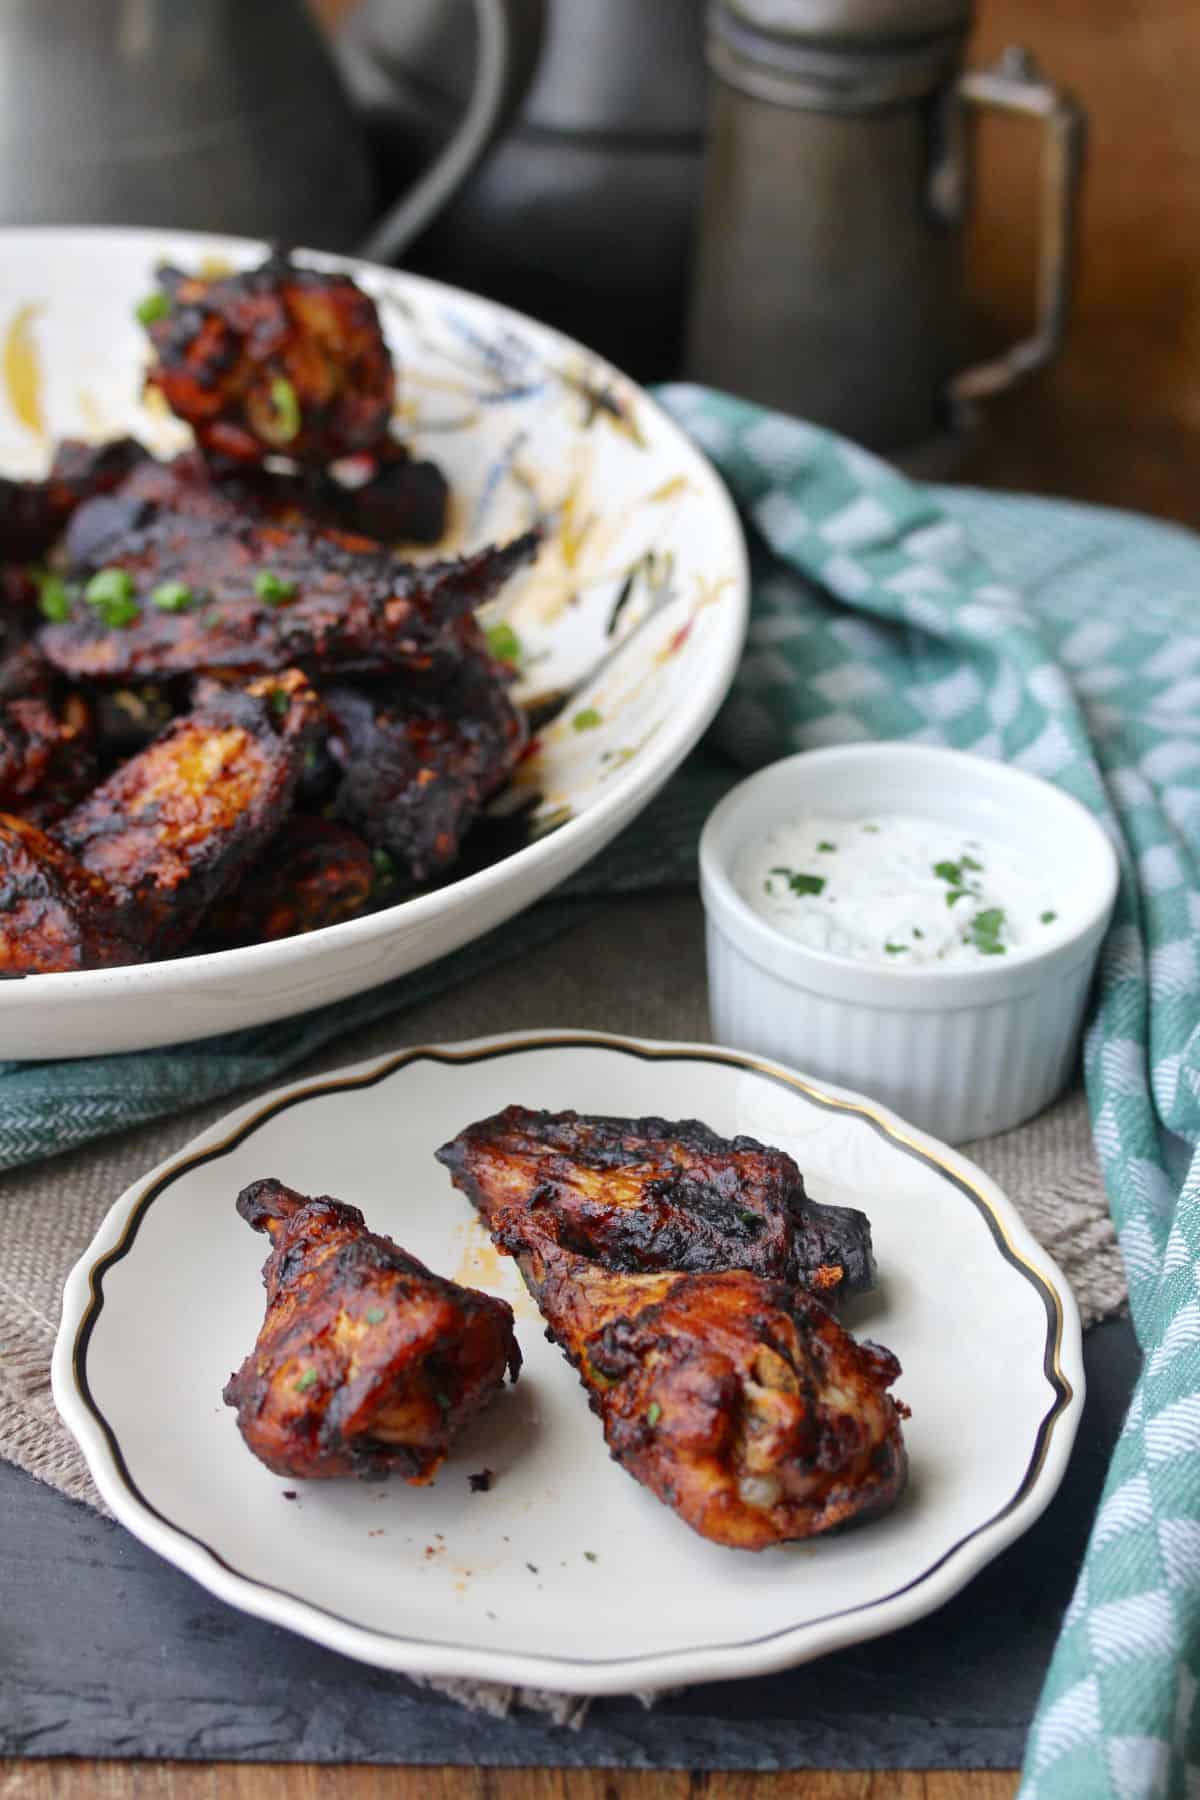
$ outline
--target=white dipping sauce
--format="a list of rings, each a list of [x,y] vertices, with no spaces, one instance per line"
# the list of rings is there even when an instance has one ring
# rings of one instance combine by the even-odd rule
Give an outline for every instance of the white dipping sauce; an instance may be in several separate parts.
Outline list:
[[[782,824],[743,853],[736,868],[737,887],[751,908],[781,933],[811,948],[857,961],[899,968],[936,964],[980,964],[1042,946],[1058,926],[1057,903],[1041,872],[1003,845],[929,818],[884,813],[855,819],[812,816]]]

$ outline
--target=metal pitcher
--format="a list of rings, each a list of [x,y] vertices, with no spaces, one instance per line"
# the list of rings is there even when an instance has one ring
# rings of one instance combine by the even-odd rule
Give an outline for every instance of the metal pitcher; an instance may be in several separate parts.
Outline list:
[[[992,71],[961,72],[972,0],[713,0],[708,13],[707,53],[715,90],[688,335],[688,375],[837,429],[868,446],[918,462],[962,425],[971,405],[1048,361],[1060,345],[1069,296],[1083,129],[1081,110],[1065,92],[1042,76],[1026,52],[1010,51]],[[992,361],[967,366],[962,228],[970,199],[970,115],[985,107],[1038,120],[1046,135],[1038,315],[1032,335]]]
[[[0,0],[0,221],[12,223],[122,223],[228,231],[340,249],[384,246],[393,255],[422,230],[479,163],[518,102],[529,64],[514,54],[513,12],[520,9],[522,50],[527,57],[537,40],[519,0],[472,0],[460,32],[468,56],[474,38],[474,69],[457,125],[435,159],[380,220],[373,166],[358,122],[324,41],[302,0],[14,0]]]

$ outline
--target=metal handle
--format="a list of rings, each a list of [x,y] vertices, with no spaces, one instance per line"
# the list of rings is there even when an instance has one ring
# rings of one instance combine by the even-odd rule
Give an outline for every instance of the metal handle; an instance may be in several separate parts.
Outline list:
[[[476,27],[476,72],[470,98],[457,130],[430,167],[373,228],[357,253],[368,261],[392,262],[421,234],[469,176],[508,123],[524,95],[540,54],[544,8],[533,0],[474,0]]]
[[[1046,129],[1041,173],[1043,185],[1036,327],[1032,334],[1000,355],[960,372],[950,383],[951,400],[960,408],[1007,389],[1023,376],[1049,362],[1061,346],[1072,283],[1078,199],[1082,172],[1085,118],[1081,108],[1065,90],[1045,79],[1029,50],[1011,46],[991,69],[964,73],[957,86],[957,98],[963,110],[990,109],[1040,120]]]

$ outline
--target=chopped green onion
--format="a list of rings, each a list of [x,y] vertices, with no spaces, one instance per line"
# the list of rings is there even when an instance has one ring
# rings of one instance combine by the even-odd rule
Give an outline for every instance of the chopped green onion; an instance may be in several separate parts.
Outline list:
[[[285,689],[277,688],[269,694],[269,704],[276,717],[283,718],[288,713],[291,703],[289,694]]]
[[[122,602],[131,600],[135,593],[135,585],[132,577],[127,570],[119,567],[106,567],[91,577],[84,589],[84,599],[90,606],[103,607],[115,601]]]
[[[648,1408],[646,1414],[646,1421],[649,1426],[654,1427],[658,1422],[662,1415],[662,1409],[659,1403],[653,1401]]]
[[[583,732],[596,727],[602,723],[602,715],[594,708],[589,707],[576,712],[572,719],[573,729],[577,732]]]
[[[275,416],[274,436],[277,442],[288,443],[299,435],[302,424],[301,408],[293,383],[285,377],[276,377],[270,383],[270,397]]]
[[[835,843],[828,841],[822,841],[817,844],[817,851],[820,853],[832,853],[836,851],[837,847]]]
[[[598,1558],[597,1553],[586,1549],[583,1553],[584,1558],[591,1563],[598,1563]]]
[[[168,612],[182,612],[187,610],[195,603],[195,596],[189,585],[177,580],[171,580],[163,583],[154,588],[150,596],[151,602],[156,608]]]
[[[984,866],[974,859],[968,854],[964,853],[961,858],[961,866],[972,871],[981,872]]]
[[[914,927],[912,930],[912,935],[918,939],[923,939],[925,934],[920,928]]]
[[[384,1307],[374,1306],[367,1310],[365,1317],[368,1324],[375,1325],[382,1323],[386,1315]]]
[[[60,576],[50,573],[45,573],[35,577],[38,589],[38,606],[43,616],[52,622],[61,623],[69,617],[71,610],[71,599],[65,582]]]
[[[309,1367],[294,1384],[296,1392],[303,1392],[312,1387],[318,1381],[318,1375],[315,1368]]]
[[[451,1408],[452,1403],[450,1398],[444,1391],[436,1390],[433,1396],[438,1407],[444,1412],[448,1412]]]
[[[873,823],[866,823],[862,825],[862,829],[865,833],[874,834],[878,834],[880,829],[878,825]]]
[[[371,860],[376,873],[379,878],[386,881],[391,879],[395,872],[393,859],[385,849],[377,848],[371,851]]]
[[[521,655],[520,641],[511,626],[505,622],[498,622],[487,629],[486,636],[491,655],[497,659],[515,665],[519,663]]]
[[[884,947],[887,954],[894,955],[908,953],[909,946],[890,942],[886,942]]]
[[[297,589],[297,582],[292,578],[281,576],[272,571],[264,569],[257,572],[254,579],[254,591],[258,597],[273,605],[281,605],[295,596]]]
[[[810,894],[819,895],[823,890],[826,884],[826,878],[802,872],[795,872],[789,878],[789,885],[792,891],[799,896]]]
[[[171,310],[171,302],[167,295],[160,291],[154,291],[142,299],[135,307],[135,316],[142,325],[147,327],[168,315]]]
[[[1058,916],[1056,911],[1050,910],[1041,912],[1040,921],[1044,924],[1048,924],[1056,921]]]
[[[115,599],[97,606],[97,611],[103,623],[111,628],[124,628],[136,622],[140,617],[140,610],[136,601]]]

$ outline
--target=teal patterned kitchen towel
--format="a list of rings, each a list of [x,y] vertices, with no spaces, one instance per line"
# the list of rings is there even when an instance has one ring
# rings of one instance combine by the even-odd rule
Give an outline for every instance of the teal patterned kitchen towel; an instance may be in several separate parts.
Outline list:
[[[709,750],[691,761],[656,805],[564,892],[490,940],[384,990],[284,1025],[147,1055],[0,1068],[0,1167],[279,1073],[334,1034],[469,975],[483,957],[517,953],[568,924],[588,895],[695,878],[695,835],[705,811],[739,771],[808,746],[883,737],[939,742],[1011,761],[1066,787],[1101,817],[1120,848],[1123,880],[1086,1044],[1085,1069],[1097,1145],[1128,1272],[1133,1318],[1147,1361],[1114,1459],[1086,1559],[1029,1741],[1022,1800],[1138,1800],[1187,1794],[1200,1782],[1200,1019],[1200,541],[1173,528],[1094,508],[912,485],[873,457],[821,431],[704,390],[672,386],[659,396],[723,471],[751,536],[755,601],[747,654]]]
[[[754,537],[755,605],[747,654],[719,728],[724,745],[751,763],[811,745],[887,736],[939,742],[1006,760],[1054,781],[1095,810],[1120,846],[1123,881],[1086,1042],[1085,1071],[1095,1138],[1127,1270],[1133,1319],[1146,1361],[1121,1437],[1027,1747],[1021,1800],[1146,1800],[1200,1793],[1200,964],[1200,542],[1181,531],[1087,508],[916,487],[870,456],[815,429],[697,389],[671,389],[670,409],[722,469]]]

